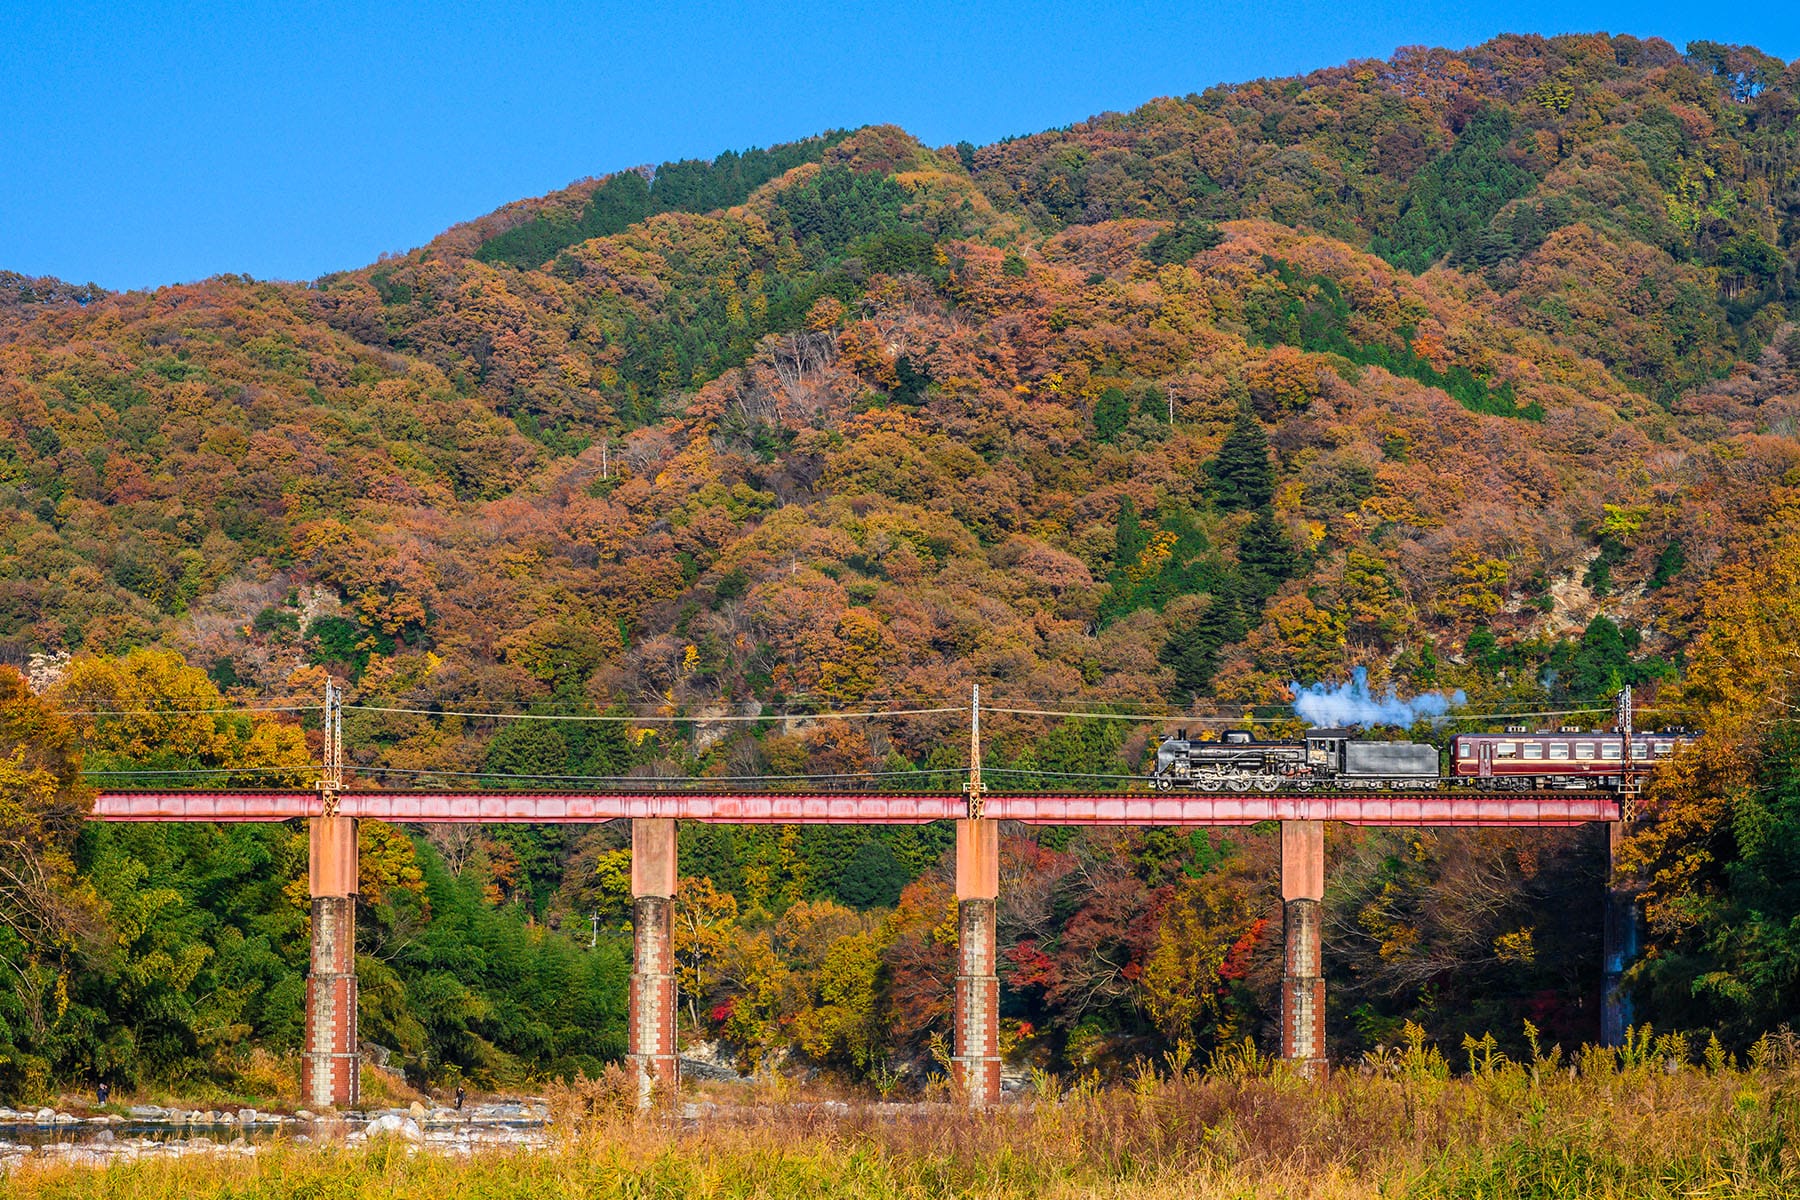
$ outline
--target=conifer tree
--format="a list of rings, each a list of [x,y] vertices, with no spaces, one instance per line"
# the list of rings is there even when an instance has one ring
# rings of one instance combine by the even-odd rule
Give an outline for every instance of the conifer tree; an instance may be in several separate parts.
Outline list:
[[[1244,621],[1235,597],[1226,588],[1214,593],[1207,608],[1191,620],[1173,629],[1158,654],[1159,661],[1174,670],[1177,695],[1184,697],[1206,692],[1217,669],[1221,648],[1242,639],[1245,633]]]
[[[1246,589],[1259,601],[1268,599],[1294,571],[1297,559],[1291,542],[1270,508],[1265,506],[1259,510],[1240,535],[1238,545],[1239,572]]]
[[[1148,535],[1143,531],[1132,497],[1126,496],[1121,499],[1115,539],[1114,568],[1123,572],[1134,564],[1148,543]]]
[[[1230,510],[1254,510],[1271,503],[1274,491],[1274,474],[1266,432],[1248,403],[1241,406],[1238,415],[1220,448],[1218,456],[1208,464],[1208,472],[1214,482],[1214,499],[1220,508]]]

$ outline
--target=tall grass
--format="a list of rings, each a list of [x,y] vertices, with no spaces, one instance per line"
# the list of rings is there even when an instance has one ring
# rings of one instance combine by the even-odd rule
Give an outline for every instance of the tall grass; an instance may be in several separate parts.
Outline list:
[[[0,1187],[21,1200],[168,1197],[469,1200],[557,1196],[878,1198],[897,1197],[1189,1197],[1420,1198],[1800,1196],[1800,1069],[1774,1048],[1740,1069],[1715,1052],[1691,1066],[1681,1045],[1643,1035],[1623,1052],[1585,1050],[1570,1060],[1552,1051],[1509,1062],[1487,1042],[1470,1042],[1456,1068],[1418,1039],[1316,1083],[1276,1068],[1250,1050],[1220,1057],[1209,1071],[1144,1071],[1128,1086],[1044,1080],[1045,1097],[976,1116],[945,1104],[837,1108],[780,1101],[710,1109],[701,1119],[631,1115],[610,1083],[574,1088],[555,1096],[559,1142],[548,1150],[487,1152],[465,1158],[415,1150],[401,1143],[272,1148],[250,1158],[195,1158],[120,1164],[103,1171],[32,1163]]]

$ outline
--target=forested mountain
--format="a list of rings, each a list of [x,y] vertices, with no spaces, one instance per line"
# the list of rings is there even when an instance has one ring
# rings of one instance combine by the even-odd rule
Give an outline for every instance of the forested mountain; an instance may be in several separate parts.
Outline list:
[[[1792,522],[1800,476],[1800,69],[1745,47],[1599,36],[1514,37],[1220,88],[992,145],[930,148],[884,125],[607,176],[457,227],[423,248],[302,285],[228,277],[126,295],[0,274],[0,656],[35,670],[41,698],[8,684],[0,793],[51,890],[6,894],[3,1087],[18,1092],[97,1072],[148,1079],[240,1069],[242,1044],[293,1045],[300,999],[302,842],[290,830],[81,830],[76,770],[182,772],[141,781],[305,778],[317,719],[289,713],[111,718],[96,711],[314,704],[328,670],[351,682],[352,710],[347,742],[366,780],[891,772],[894,786],[954,785],[967,740],[958,715],[835,722],[807,713],[961,703],[971,683],[1017,708],[1279,714],[1294,685],[1366,671],[1376,688],[1462,688],[1481,713],[1603,707],[1623,683],[1709,732],[1708,751],[1635,842],[1652,898],[1640,1015],[1744,1038],[1794,1014],[1789,730]],[[364,1029],[433,1080],[454,1069],[488,1081],[589,1065],[618,1050],[621,957],[610,932],[588,952],[589,916],[622,921],[619,831],[366,831]],[[1002,910],[1008,1037],[1044,1062],[1081,1065],[1265,1031],[1279,962],[1266,837],[1044,832],[1009,839]],[[954,931],[936,831],[687,830],[690,1021],[753,1059],[783,1046],[863,1076],[924,1049],[941,1020]],[[1531,1019],[1565,1040],[1594,1036],[1601,859],[1591,834],[1345,834],[1335,849],[1328,945],[1337,1049],[1366,1049],[1412,1017],[1443,1036]],[[1138,771],[1154,725],[1012,716],[984,722],[997,787]],[[510,722],[456,712],[692,717],[691,724]]]

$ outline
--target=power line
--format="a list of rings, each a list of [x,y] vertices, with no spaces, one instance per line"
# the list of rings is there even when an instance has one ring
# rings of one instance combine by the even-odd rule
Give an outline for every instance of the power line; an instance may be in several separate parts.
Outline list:
[[[416,708],[345,704],[343,709],[363,712],[434,716],[454,716],[506,720],[682,724],[709,724],[723,722],[754,722],[789,720],[846,720],[959,713],[968,711],[968,705],[922,708],[812,713],[766,714],[724,714],[716,716],[697,716],[594,714],[568,715]]]
[[[993,767],[984,767],[984,773],[1053,778],[1086,779],[1137,782],[1144,783],[1149,776],[1143,775],[1049,771],[1015,768]]]
[[[147,775],[161,776],[178,775],[196,775],[278,773],[319,771],[323,768],[313,764],[283,767],[238,767],[155,769],[129,769],[81,770],[80,775],[90,777],[134,776]]]
[[[1215,723],[1234,724],[1241,722],[1244,717],[1197,717],[1178,714],[1133,714],[1096,711],[1082,711],[1028,708],[994,707],[983,705],[983,714],[992,714],[1149,722],[1168,722],[1177,721],[1207,724]]]
[[[321,706],[317,704],[303,705],[290,705],[244,706],[196,709],[182,708],[127,709],[59,709],[60,714],[68,716],[165,716],[188,715],[225,715],[243,713],[276,712],[305,712],[318,711]]]
[[[1218,716],[1199,716],[1176,713],[1159,715],[1119,713],[1062,709],[997,707],[984,705],[982,713],[1079,719],[1112,720],[1213,725],[1236,725],[1247,719],[1259,723],[1271,723],[1276,720],[1301,719],[1291,710],[1274,715],[1259,717],[1246,713],[1236,717]],[[1612,708],[1595,707],[1554,710],[1539,710],[1501,713],[1449,711],[1436,718],[1441,722],[1597,714],[1611,714]],[[1661,710],[1655,706],[1644,706],[1633,710],[1637,712],[1654,712]]]
[[[830,773],[805,775],[671,776],[662,777],[546,774],[388,767],[351,767],[347,768],[353,773],[459,777],[485,779],[521,779],[546,781],[597,782],[659,786],[693,784],[891,778],[967,774],[967,768],[931,768],[915,771],[877,771]]]
[[[423,708],[348,703],[342,707],[363,712],[434,716],[462,716],[475,718],[588,722],[689,723],[751,722],[796,719],[875,719],[887,717],[954,714],[968,711],[968,704],[946,704],[938,706],[807,713],[723,714],[714,716],[649,714],[555,714]],[[1282,720],[1295,715],[1289,705],[1251,705],[1236,714],[1138,713],[1050,706],[1053,702],[1011,701],[1013,705],[1034,705],[1026,708],[984,704],[983,711],[990,714],[1132,721],[1182,721],[1203,724]],[[322,707],[318,704],[248,704],[207,708],[61,709],[68,716],[135,716],[228,715],[240,713],[314,712]],[[1526,710],[1514,712],[1478,712],[1453,710],[1442,715],[1445,721],[1604,714],[1614,711],[1609,707],[1596,706],[1550,710]],[[1637,712],[1660,712],[1659,706],[1639,706]]]

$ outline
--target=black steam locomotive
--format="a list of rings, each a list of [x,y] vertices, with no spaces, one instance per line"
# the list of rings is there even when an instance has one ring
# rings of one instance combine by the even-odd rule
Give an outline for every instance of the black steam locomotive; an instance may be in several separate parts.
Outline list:
[[[1218,741],[1190,740],[1184,736],[1167,738],[1159,747],[1150,782],[1159,791],[1183,786],[1205,791],[1303,791],[1321,788],[1398,789],[1435,789],[1441,778],[1438,749],[1430,744],[1360,740],[1357,730],[1322,728],[1308,731],[1301,741],[1256,741],[1247,730],[1227,730]]]
[[[1300,740],[1258,741],[1246,730],[1228,730],[1216,741],[1192,740],[1183,735],[1166,739],[1159,748],[1149,782],[1159,791],[1179,787],[1210,791],[1304,791],[1316,789],[1435,789],[1441,786],[1490,790],[1606,790],[1634,792],[1654,769],[1697,738],[1687,729],[1649,732],[1585,731],[1571,727],[1536,731],[1511,726],[1503,733],[1456,734],[1449,742],[1450,771],[1441,771],[1438,748],[1428,743],[1360,740],[1356,729],[1313,728]]]

